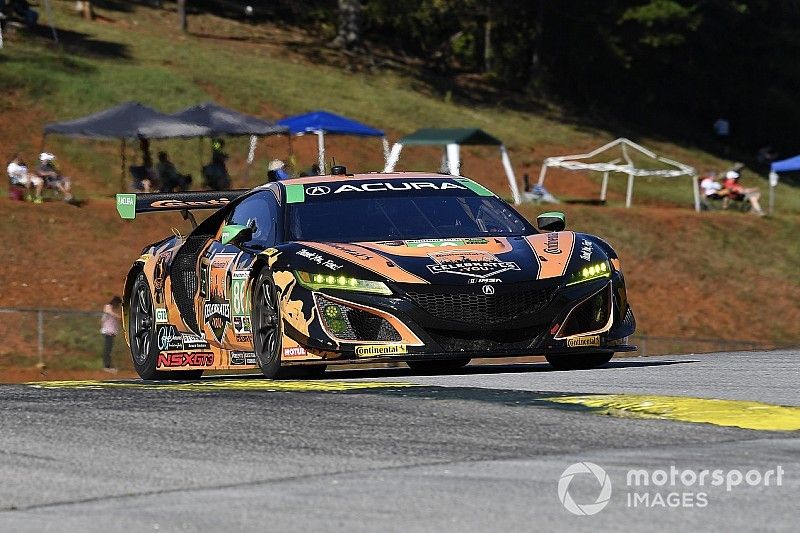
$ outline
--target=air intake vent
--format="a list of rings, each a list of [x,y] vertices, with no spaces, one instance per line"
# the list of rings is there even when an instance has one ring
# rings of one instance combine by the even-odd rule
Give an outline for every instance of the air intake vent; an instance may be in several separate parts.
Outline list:
[[[382,317],[359,309],[355,309],[318,295],[317,300],[318,311],[328,330],[338,339],[354,341],[388,341],[395,342],[403,339],[391,324]]]
[[[408,296],[418,305],[431,315],[440,319],[474,325],[478,327],[493,326],[520,319],[529,318],[543,309],[551,300],[557,288],[525,290],[502,294],[485,294],[426,292],[407,292]]]

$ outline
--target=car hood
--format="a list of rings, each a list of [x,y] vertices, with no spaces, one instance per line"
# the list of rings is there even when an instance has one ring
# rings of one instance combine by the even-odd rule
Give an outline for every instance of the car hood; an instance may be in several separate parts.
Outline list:
[[[559,278],[567,272],[571,260],[579,254],[574,251],[588,241],[573,232],[565,231],[516,237],[487,237],[346,243],[297,242],[300,248],[294,253],[331,270],[349,273],[353,270],[347,263],[398,283],[431,283],[449,285],[504,282],[509,283]],[[603,253],[595,246],[597,254]]]

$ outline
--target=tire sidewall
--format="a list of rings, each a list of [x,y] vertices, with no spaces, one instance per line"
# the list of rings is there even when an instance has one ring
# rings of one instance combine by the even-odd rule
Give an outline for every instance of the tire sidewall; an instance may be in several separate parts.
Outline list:
[[[253,325],[253,350],[255,354],[260,368],[265,377],[271,379],[276,377],[281,367],[282,339],[282,316],[280,308],[279,292],[273,278],[272,274],[267,268],[263,268],[254,279],[255,279],[251,292],[251,322]],[[271,286],[273,300],[275,305],[275,311],[277,315],[277,322],[275,334],[277,338],[276,345],[276,353],[270,360],[265,362],[261,353],[257,347],[257,330],[260,325],[256,318],[259,303],[258,300],[258,293],[261,286],[266,283]]]
[[[129,319],[128,328],[129,344],[131,347],[131,355],[134,368],[142,379],[154,379],[157,375],[156,365],[158,354],[158,349],[156,343],[156,335],[154,309],[150,288],[144,273],[140,271],[135,281],[129,297]],[[137,362],[134,352],[136,344],[134,337],[135,334],[132,322],[134,313],[134,306],[138,306],[137,300],[139,289],[143,285],[149,297],[150,309],[150,314],[153,319],[151,323],[149,335],[150,335],[149,352],[146,356],[143,364]]]

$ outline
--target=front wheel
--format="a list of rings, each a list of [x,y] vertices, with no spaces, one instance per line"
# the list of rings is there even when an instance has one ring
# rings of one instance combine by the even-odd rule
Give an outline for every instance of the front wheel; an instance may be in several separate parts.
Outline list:
[[[546,355],[545,358],[552,367],[557,370],[575,370],[596,368],[609,362],[613,358],[614,353],[590,353],[588,354],[564,355]]]
[[[456,359],[452,359],[431,361],[407,361],[407,365],[413,370],[422,373],[428,373],[433,374],[453,372],[460,369],[469,364],[471,360],[470,358],[460,358]]]
[[[253,346],[261,371],[266,378],[273,379],[279,372],[281,364],[281,356],[280,351],[282,343],[280,308],[277,296],[277,289],[270,271],[264,268],[257,277],[252,289],[252,307],[251,316],[253,327]]]

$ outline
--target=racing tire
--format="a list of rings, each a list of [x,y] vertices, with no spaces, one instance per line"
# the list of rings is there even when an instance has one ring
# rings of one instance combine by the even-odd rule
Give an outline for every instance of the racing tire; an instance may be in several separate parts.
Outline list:
[[[594,353],[570,355],[546,355],[545,358],[552,367],[557,370],[580,370],[596,368],[609,362],[615,354],[611,353]]]
[[[253,286],[252,294],[251,319],[253,326],[253,350],[262,373],[268,379],[275,379],[281,368],[281,355],[282,335],[280,307],[277,294],[277,289],[271,272],[265,268],[260,271]]]
[[[129,298],[128,328],[129,342],[134,367],[140,377],[145,380],[164,380],[168,379],[189,380],[199,379],[203,375],[203,370],[172,371],[161,371],[156,369],[159,350],[156,344],[156,334],[155,311],[148,282],[144,273],[140,272],[137,276],[131,291]]]
[[[461,369],[470,363],[471,359],[469,358],[457,358],[459,359],[454,359],[431,361],[407,361],[407,365],[413,370],[420,373],[435,374],[452,372]]]

